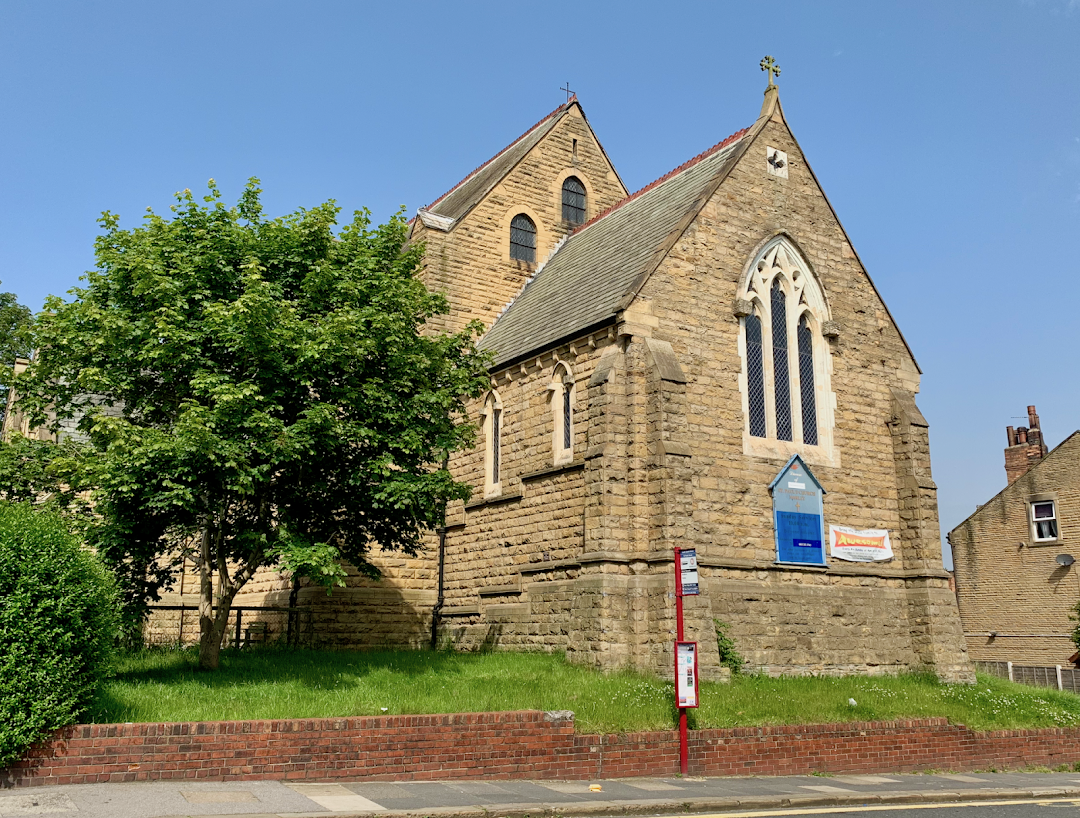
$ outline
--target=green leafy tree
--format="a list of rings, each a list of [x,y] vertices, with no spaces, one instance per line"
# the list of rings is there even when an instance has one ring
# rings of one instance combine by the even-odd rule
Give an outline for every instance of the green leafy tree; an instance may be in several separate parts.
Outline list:
[[[458,335],[427,332],[424,322],[448,308],[444,297],[428,292],[415,275],[424,250],[405,244],[407,226],[400,215],[373,229],[365,211],[335,235],[338,208],[331,202],[278,219],[263,218],[256,179],[249,182],[236,207],[225,207],[211,179],[210,194],[198,203],[189,191],[179,194],[170,219],[149,212],[143,226],[125,231],[114,214],[104,213],[96,246],[97,265],[68,303],[52,297],[34,325],[38,359],[19,380],[20,403],[38,424],[74,418],[96,453],[82,479],[91,486],[100,520],[92,543],[118,573],[129,605],[152,597],[169,579],[169,557],[187,542],[200,569],[200,666],[214,669],[233,598],[258,569],[275,565],[300,571],[328,585],[343,583],[339,559],[376,574],[367,558],[373,544],[414,554],[421,547],[423,529],[437,525],[445,502],[469,496],[439,463],[474,439],[463,402],[487,386],[485,358],[474,349],[475,325]]]
[[[13,503],[26,502],[49,505],[58,510],[77,512],[85,509],[79,499],[76,484],[80,470],[80,459],[84,448],[74,441],[67,440],[59,444],[15,435],[8,441],[0,442],[0,500]]]
[[[30,351],[29,330],[31,323],[31,310],[17,302],[17,297],[11,292],[0,293],[0,423],[4,421],[10,387],[13,377],[13,369],[16,357],[28,357]]]

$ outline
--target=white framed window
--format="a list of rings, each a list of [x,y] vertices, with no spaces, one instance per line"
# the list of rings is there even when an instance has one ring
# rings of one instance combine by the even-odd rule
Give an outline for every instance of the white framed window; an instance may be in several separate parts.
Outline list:
[[[835,397],[831,390],[831,356],[828,341],[820,334],[822,325],[831,318],[828,303],[819,281],[793,243],[781,234],[763,244],[747,268],[737,297],[741,305],[739,350],[743,365],[740,377],[744,415],[744,453],[784,459],[796,453],[815,464],[838,465],[838,455],[833,444]]]
[[[552,439],[553,461],[556,466],[573,460],[574,409],[576,398],[576,389],[572,372],[566,362],[560,362],[555,368],[552,380],[548,388],[551,396],[551,407],[553,418],[553,434]]]
[[[484,401],[482,413],[483,419],[485,485],[484,497],[493,497],[501,494],[501,445],[504,420],[502,403],[496,391],[492,390]]]
[[[1054,500],[1034,500],[1029,503],[1032,534],[1034,542],[1047,542],[1059,540],[1058,525],[1056,513],[1056,504]]]

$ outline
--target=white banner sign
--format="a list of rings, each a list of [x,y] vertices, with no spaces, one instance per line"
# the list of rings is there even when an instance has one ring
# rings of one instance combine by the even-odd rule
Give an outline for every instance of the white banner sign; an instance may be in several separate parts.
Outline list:
[[[686,549],[681,551],[680,556],[681,587],[683,596],[694,595],[699,595],[699,584],[698,567],[696,557],[696,549]]]
[[[687,707],[693,708],[698,706],[698,693],[697,660],[696,656],[697,644],[690,642],[678,642],[676,646],[676,687],[678,708]]]
[[[888,530],[873,529],[869,530],[860,530],[849,527],[830,525],[830,551],[833,557],[849,561],[883,561],[892,559],[893,555]]]

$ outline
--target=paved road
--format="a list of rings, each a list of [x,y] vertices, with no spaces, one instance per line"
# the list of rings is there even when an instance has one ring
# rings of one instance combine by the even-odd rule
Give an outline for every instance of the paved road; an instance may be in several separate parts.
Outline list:
[[[693,818],[788,818],[813,815],[817,818],[901,818],[1065,818],[1080,815],[1080,800],[1053,799],[1041,801],[1025,801],[1021,803],[996,802],[963,803],[940,805],[923,805],[908,807],[886,806],[869,806],[834,809],[800,809],[764,810],[736,813],[732,812],[697,815]]]
[[[712,812],[726,816],[881,814],[893,818],[908,814],[919,817],[968,818],[1080,817],[1080,773],[989,773],[974,775],[864,775],[821,777],[619,779],[589,782],[505,781],[286,783],[271,781],[199,782],[186,781],[80,785],[0,790],[0,818],[39,816],[62,818],[167,818],[229,815],[265,818],[273,816],[387,816],[391,818],[512,818],[552,816],[665,815]],[[933,810],[911,808],[915,803],[941,803]]]

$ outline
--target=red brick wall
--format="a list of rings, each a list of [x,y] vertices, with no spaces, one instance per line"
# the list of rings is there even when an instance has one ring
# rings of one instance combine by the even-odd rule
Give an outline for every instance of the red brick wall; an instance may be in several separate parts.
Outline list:
[[[60,732],[56,738],[34,749],[26,760],[0,773],[0,784],[33,785],[166,779],[423,780],[446,778],[482,778],[585,779],[669,775],[678,772],[678,735],[673,731],[612,735],[575,735],[572,719],[565,714],[523,712],[272,721],[163,724],[79,725]],[[926,769],[966,770],[1080,762],[1080,728],[979,733],[938,718],[908,721],[699,730],[689,734],[690,773],[709,776],[916,771]]]

